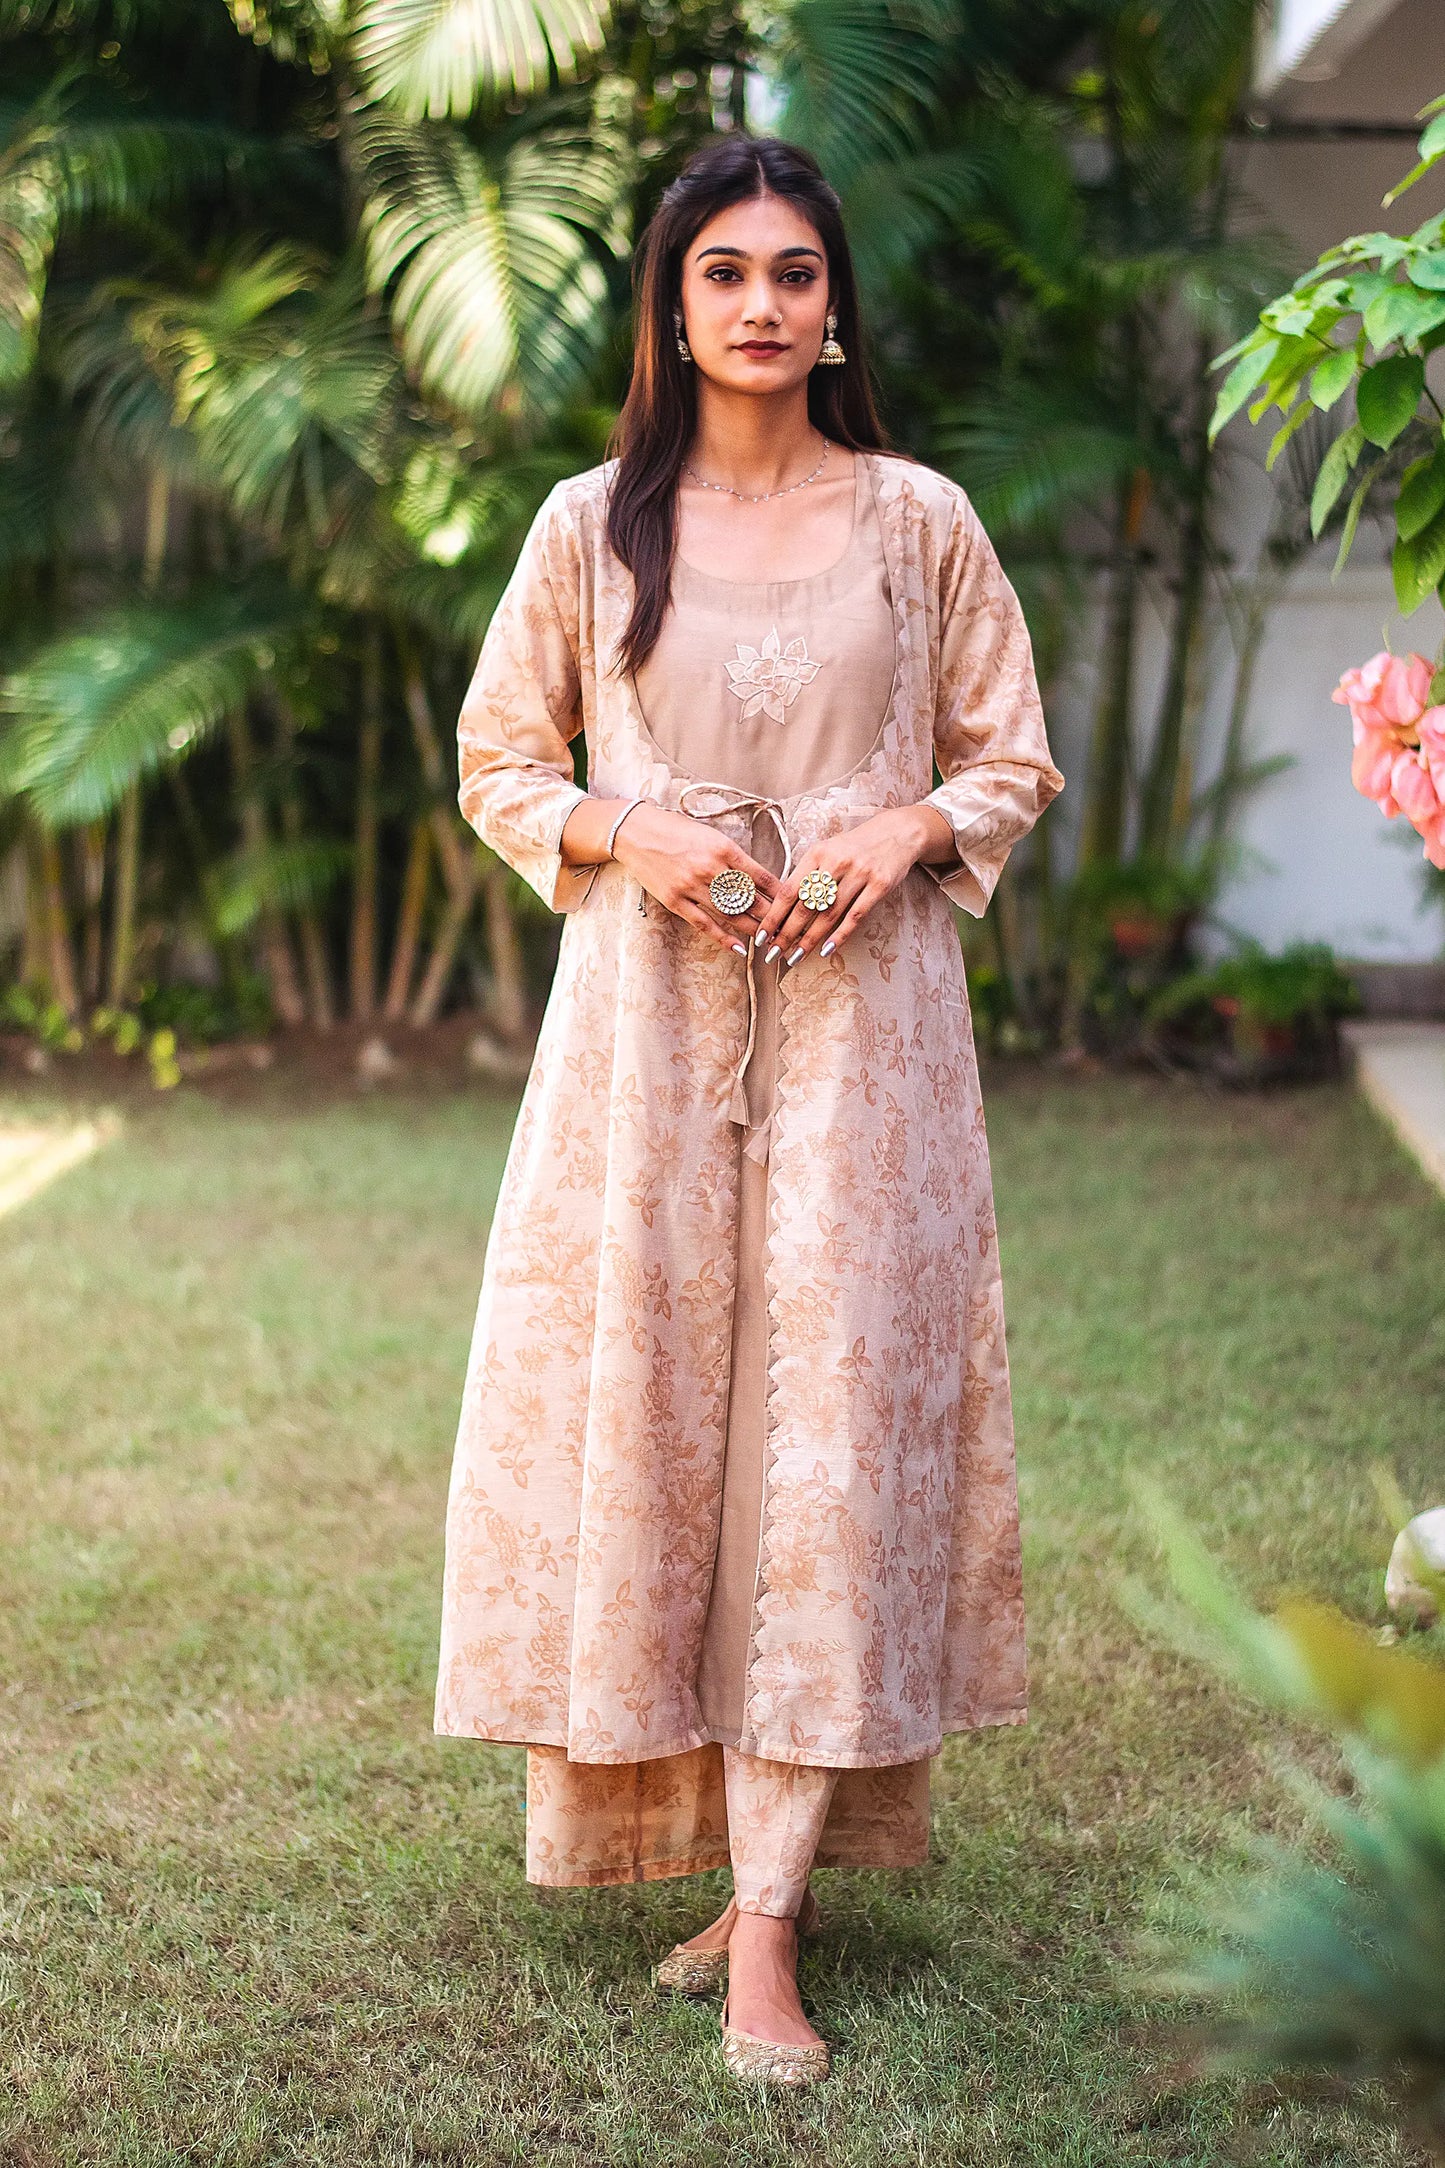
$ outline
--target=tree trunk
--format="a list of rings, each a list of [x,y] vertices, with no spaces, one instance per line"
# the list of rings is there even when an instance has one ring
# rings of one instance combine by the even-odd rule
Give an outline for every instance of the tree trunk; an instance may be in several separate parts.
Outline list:
[[[490,1018],[504,1043],[514,1045],[526,1034],[527,1004],[522,952],[511,894],[511,873],[503,861],[489,854],[483,878],[486,932],[491,970]]]
[[[77,868],[83,911],[80,973],[84,1001],[92,1007],[100,1001],[103,983],[104,931],[102,912],[104,898],[107,845],[105,822],[96,820],[74,831]]]
[[[288,933],[281,914],[272,902],[261,905],[258,919],[261,954],[276,1017],[285,1028],[296,1028],[305,1022],[305,1010]],[[245,711],[236,709],[230,719],[229,728],[243,842],[246,854],[259,864],[264,860],[269,841],[265,812],[253,783],[254,757]]]
[[[1179,561],[1179,579],[1160,711],[1142,798],[1140,840],[1143,855],[1165,858],[1178,833],[1180,784],[1186,717],[1189,709],[1193,669],[1203,612],[1208,556],[1208,529],[1213,461],[1208,435],[1212,388],[1209,371],[1213,342],[1201,341],[1196,349],[1188,497]]]
[[[141,802],[139,784],[133,781],[121,800],[116,834],[115,889],[111,917],[111,939],[106,994],[110,1006],[123,1009],[130,996],[136,949],[136,926],[140,868]]]
[[[66,907],[62,860],[57,837],[41,827],[38,831],[38,866],[45,941],[46,971],[52,996],[72,1020],[79,1014],[81,1003]]]
[[[297,928],[311,1021],[319,1032],[328,1032],[334,1027],[336,1011],[331,971],[324,932],[313,903],[308,902],[297,912]],[[300,844],[304,834],[304,820],[293,768],[296,733],[293,717],[285,701],[278,697],[275,701],[277,735],[285,761],[285,777],[279,799],[283,835],[288,844]]]
[[[382,661],[379,631],[374,623],[367,626],[361,663],[362,711],[358,756],[349,979],[350,1014],[356,1022],[369,1022],[375,1013],[377,964],[378,791],[381,756],[382,716]]]
[[[1080,867],[1118,860],[1122,856],[1127,815],[1139,571],[1138,542],[1149,494],[1148,475],[1141,469],[1117,491],[1108,600],[1087,783],[1087,793],[1079,858]]]
[[[383,1011],[384,1021],[397,1023],[405,1018],[409,993],[414,975],[431,867],[431,831],[425,818],[416,820],[412,830]]]
[[[466,836],[454,811],[455,795],[448,778],[441,745],[427,690],[422,665],[412,644],[398,633],[398,646],[402,667],[404,695],[426,787],[432,799],[431,822],[441,870],[449,892],[455,892],[466,879],[469,860]]]
[[[463,881],[449,895],[435,943],[413,1005],[411,1022],[418,1027],[428,1026],[435,1021],[454,969],[459,946],[475,901],[481,869],[481,845],[470,859]]]

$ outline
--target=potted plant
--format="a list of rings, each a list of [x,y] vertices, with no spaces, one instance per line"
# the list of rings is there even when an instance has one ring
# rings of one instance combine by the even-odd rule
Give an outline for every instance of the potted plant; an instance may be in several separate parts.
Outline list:
[[[1339,1068],[1338,1018],[1360,1007],[1356,987],[1324,944],[1296,944],[1273,956],[1259,944],[1251,944],[1209,968],[1186,973],[1157,991],[1149,1006],[1150,1050],[1167,1064],[1203,1069],[1230,1085],[1255,1086],[1280,1081],[1308,1081],[1335,1074]]]

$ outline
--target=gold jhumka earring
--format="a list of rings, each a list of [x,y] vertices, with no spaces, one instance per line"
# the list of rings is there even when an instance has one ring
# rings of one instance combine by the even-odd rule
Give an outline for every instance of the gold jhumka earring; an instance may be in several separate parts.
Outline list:
[[[680,358],[686,363],[690,363],[694,360],[683,329],[683,320],[680,314],[675,314],[674,321],[677,348]]]
[[[818,364],[828,366],[842,365],[846,360],[846,353],[836,338],[837,318],[835,313],[830,312],[825,319],[826,336],[818,357]]]

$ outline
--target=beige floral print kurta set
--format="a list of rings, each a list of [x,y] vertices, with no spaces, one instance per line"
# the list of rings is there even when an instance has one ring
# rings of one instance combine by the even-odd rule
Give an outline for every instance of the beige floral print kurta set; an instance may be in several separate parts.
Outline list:
[[[461,808],[478,832],[567,922],[489,1241],[451,1481],[436,1728],[445,1734],[528,1743],[528,1878],[562,1885],[617,1882],[720,1866],[746,1846],[726,1757],[828,1772],[817,1864],[909,1865],[927,1851],[928,1765],[946,1732],[1024,1719],[1025,1665],[1011,1410],[988,1156],[953,902],[980,915],[1010,850],[1063,785],[1050,758],[1022,613],[964,493],[927,468],[884,454],[857,454],[850,545],[829,572],[795,582],[730,582],[677,562],[664,635],[636,678],[615,664],[632,589],[605,536],[606,467],[559,486],[541,509],[490,629],[460,719]],[[566,867],[559,837],[579,800],[570,743],[584,732],[591,793],[651,801],[710,821],[773,870],[885,807],[928,801],[953,827],[957,861],[913,871],[836,953],[788,968],[726,953],[665,910],[617,865]],[[787,1766],[770,1771],[780,1802],[793,1787]]]

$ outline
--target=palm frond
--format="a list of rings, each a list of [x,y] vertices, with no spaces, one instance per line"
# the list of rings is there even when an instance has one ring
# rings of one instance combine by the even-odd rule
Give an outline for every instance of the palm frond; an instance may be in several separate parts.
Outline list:
[[[223,936],[241,935],[268,907],[290,914],[319,901],[343,875],[353,855],[346,845],[319,836],[289,842],[272,841],[262,848],[239,854],[217,870],[214,900],[214,929]]]
[[[215,187],[256,156],[256,146],[230,130],[203,124],[111,116],[75,117],[67,111],[69,77],[61,77],[26,113],[14,117],[0,156],[0,383],[17,381],[32,361],[50,261],[63,230],[102,219],[132,218],[177,201],[200,187]]]
[[[906,158],[922,150],[926,120],[936,108],[941,40],[946,37],[951,11],[932,0],[795,0],[783,15],[775,65],[785,97],[784,132],[811,150],[840,190],[848,187],[863,165]]]
[[[510,93],[530,95],[546,85],[551,67],[564,77],[572,71],[579,56],[600,49],[609,10],[605,0],[358,0],[353,47],[370,90],[411,120],[458,118],[468,115],[480,100]]]
[[[967,487],[983,521],[1006,532],[1031,529],[1059,521],[1144,462],[1145,449],[1129,429],[1085,398],[1073,399],[1049,390],[1024,384],[999,388],[942,420],[935,446],[947,470]]]
[[[553,124],[513,146],[495,167],[458,132],[445,123],[408,121],[376,107],[358,121],[358,140],[368,191],[366,218],[369,275],[374,288],[386,289],[405,358],[423,390],[462,415],[481,417],[505,396],[519,419],[534,422],[557,410],[594,363],[608,326],[609,287],[601,258],[620,249],[625,232],[625,188],[631,162],[611,89],[595,103],[593,121]]]
[[[112,809],[133,781],[199,742],[274,664],[279,647],[299,637],[313,615],[308,601],[278,587],[225,587],[199,592],[182,605],[134,605],[116,610],[91,627],[65,635],[44,647],[4,684],[0,709],[9,718],[0,748],[0,793],[24,796],[44,823],[61,828],[101,817]]]

